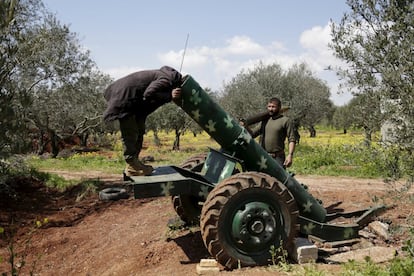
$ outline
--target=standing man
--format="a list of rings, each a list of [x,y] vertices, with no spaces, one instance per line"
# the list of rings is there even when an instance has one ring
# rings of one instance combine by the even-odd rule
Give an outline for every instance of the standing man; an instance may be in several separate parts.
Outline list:
[[[107,121],[119,120],[124,153],[123,153],[126,163],[126,167],[124,172],[126,176],[131,176],[150,175],[153,170],[152,166],[145,165],[139,161],[138,157],[142,148],[143,141],[143,137],[145,133],[145,122],[148,115],[164,104],[180,98],[181,93],[182,75],[174,69],[168,66],[164,66],[156,70],[146,70],[133,73],[115,81],[105,90],[104,96],[108,104],[107,108],[104,113],[104,120]]]
[[[268,119],[262,121],[257,127],[252,130],[252,136],[254,138],[261,134],[260,141],[261,146],[284,168],[288,167],[292,165],[293,156],[295,148],[296,140],[294,126],[291,120],[287,117],[281,114],[281,100],[275,97],[268,100],[267,109],[269,115]],[[285,155],[285,141],[287,137],[288,143],[288,156]]]

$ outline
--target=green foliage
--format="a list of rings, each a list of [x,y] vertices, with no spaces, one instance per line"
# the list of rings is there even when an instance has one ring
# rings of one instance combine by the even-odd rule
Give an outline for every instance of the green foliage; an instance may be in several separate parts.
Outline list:
[[[88,53],[80,44],[76,34],[71,32],[67,26],[63,25],[50,13],[45,8],[41,0],[0,1],[0,62],[1,66],[0,75],[0,126],[3,131],[0,134],[0,158],[11,154],[26,153],[32,150],[37,150],[42,153],[49,142],[54,154],[59,153],[58,142],[68,137],[78,136],[84,144],[91,133],[102,131],[103,127],[101,117],[105,104],[102,94],[103,89],[109,82],[109,77],[99,72]]]
[[[27,102],[27,99],[24,94],[20,94],[18,90],[18,81],[16,81],[18,72],[18,66],[23,63],[19,55],[20,47],[26,40],[23,34],[39,19],[39,15],[42,11],[42,6],[40,0],[24,1],[10,0],[0,1],[0,83],[0,129],[3,129],[0,133],[0,158],[9,156],[16,148],[19,149],[26,146],[24,142],[14,138],[25,128],[25,123],[18,114],[22,111],[17,103],[17,99]]]
[[[413,152],[414,146],[414,109],[412,108],[414,101],[413,87],[414,83],[414,67],[412,49],[414,42],[414,7],[411,0],[392,1],[384,0],[347,0],[350,12],[344,14],[340,24],[332,23],[332,42],[330,46],[334,51],[336,56],[344,61],[347,66],[336,70],[339,76],[344,80],[343,87],[357,94],[362,94],[365,99],[357,104],[363,120],[370,125],[388,122],[394,126],[393,133],[395,139],[394,143],[408,152]]]
[[[270,248],[269,252],[271,255],[271,259],[273,268],[275,268],[279,271],[288,272],[292,271],[293,266],[289,263],[287,259],[288,255],[287,251],[281,246],[280,246],[276,248],[275,245],[271,245]],[[281,240],[279,244],[283,244]]]
[[[346,133],[353,124],[353,122],[350,109],[346,106],[336,107],[334,114],[333,113],[332,123],[335,128],[339,129],[343,129],[344,133]]]
[[[14,190],[10,185],[13,181],[14,178],[21,177],[26,177],[30,176],[31,171],[29,167],[25,163],[21,157],[17,156],[13,156],[6,160],[0,159],[0,195],[4,195],[8,197],[15,197],[16,195]]]
[[[173,142],[172,150],[180,150],[180,143],[181,137],[186,131],[190,131],[194,133],[201,132],[201,128],[180,108],[176,104],[172,103],[168,103],[157,110],[148,116],[146,123],[147,130],[151,130],[157,133],[161,131],[171,132],[169,131],[175,132],[174,144]]]
[[[365,138],[364,144],[370,145],[372,141],[372,134],[380,129],[381,124],[383,116],[380,111],[380,107],[381,101],[378,95],[367,92],[366,94],[358,95],[353,98],[350,103],[346,105],[347,113],[343,114],[351,121],[353,126],[355,126],[364,130]]]
[[[332,103],[329,99],[330,93],[328,88],[323,81],[315,77],[306,64],[295,65],[285,72],[281,68],[278,64],[265,65],[260,63],[253,69],[246,72],[243,71],[225,85],[223,95],[219,101],[222,107],[235,118],[247,118],[262,112],[266,110],[266,106],[268,99],[275,96],[281,99],[282,105],[290,107],[289,113],[289,117],[300,125],[308,127],[314,126],[324,118],[330,117],[333,111],[332,107]]]
[[[300,267],[298,273],[295,273],[295,275],[299,275],[314,276],[322,276],[329,275],[324,271],[320,270],[316,267],[314,263],[310,263],[312,264],[306,264]]]
[[[390,271],[389,275],[402,276],[412,276],[414,273],[414,257],[410,256],[412,257],[401,258],[397,258],[392,261],[390,265],[389,270]]]
[[[402,248],[403,251],[407,253],[408,257],[414,262],[414,228],[411,228],[409,234],[410,232],[410,238],[406,240],[404,245]],[[414,263],[413,264],[414,266]]]
[[[17,180],[15,179],[35,179],[43,183],[47,186],[63,190],[75,183],[75,180],[66,180],[62,177],[56,174],[42,172],[30,165],[30,163],[24,158],[20,156],[13,156],[5,160],[0,160],[0,195],[5,195],[3,196],[14,198],[17,196],[16,192],[11,184]]]
[[[367,147],[362,144],[353,145],[345,144],[331,144],[325,145],[307,144],[306,139],[302,139],[302,142],[297,147],[292,168],[297,174],[306,174],[329,175],[336,176],[340,175],[367,178],[376,178],[380,177],[392,180],[410,176],[413,171],[406,166],[406,160],[410,158],[407,152],[401,152],[393,148],[384,148],[378,145],[374,145]]]
[[[299,65],[295,65],[290,68],[284,77],[282,89],[277,95],[283,98],[286,105],[290,106],[288,116],[295,120],[298,124],[307,128],[313,128],[325,118],[330,119],[333,113],[333,104],[329,98],[330,96],[330,92],[325,82],[315,77],[313,73],[306,64],[301,64]]]
[[[38,170],[34,169],[32,171],[32,176],[37,179],[43,182],[46,186],[56,188],[60,190],[64,190],[69,186],[70,186],[76,182],[73,180],[71,181],[64,178],[56,174],[37,171]]]
[[[265,110],[266,105],[268,98],[276,95],[276,91],[281,91],[281,77],[283,72],[280,65],[276,64],[265,66],[260,63],[257,67],[250,71],[242,71],[238,74],[229,82],[224,87],[223,95],[219,100],[220,105],[235,118],[246,118],[259,113]]]
[[[384,276],[391,275],[383,268],[385,267],[380,266],[375,263],[368,257],[366,257],[364,262],[357,262],[353,260],[348,261],[348,262],[343,265],[343,275],[346,276],[355,276],[359,275],[364,276]]]
[[[366,147],[363,143],[364,137],[360,132],[353,131],[345,135],[336,133],[330,129],[321,129],[319,137],[311,138],[302,133],[301,143],[297,146],[292,166],[288,169],[297,174],[344,176],[368,178],[380,178],[395,180],[404,177],[411,177],[413,172],[407,161],[413,158],[406,152],[394,147],[382,147],[375,139],[370,147]],[[54,159],[31,156],[27,159],[30,165],[39,170],[51,171],[56,170],[101,171],[108,173],[121,173],[125,165],[122,154],[122,148],[120,143],[114,140],[114,151],[85,153],[73,154],[67,157],[59,157]],[[161,133],[159,144],[154,144],[152,132],[143,137],[146,147],[141,154],[141,158],[150,155],[156,160],[150,164],[154,166],[179,164],[189,156],[207,151],[209,147],[216,148],[220,147],[205,134],[195,136],[187,132],[182,137],[181,151],[170,151],[174,138],[174,133]],[[48,179],[52,182],[58,180]]]
[[[123,159],[122,155],[114,153],[113,155],[109,155],[92,153],[86,153],[82,154],[74,154],[68,157],[48,158],[41,158],[38,156],[30,156],[27,160],[30,165],[39,170],[44,170],[48,171],[59,170],[84,171],[91,171],[95,170],[100,171],[104,171],[108,173],[121,173],[124,167],[125,163]]]

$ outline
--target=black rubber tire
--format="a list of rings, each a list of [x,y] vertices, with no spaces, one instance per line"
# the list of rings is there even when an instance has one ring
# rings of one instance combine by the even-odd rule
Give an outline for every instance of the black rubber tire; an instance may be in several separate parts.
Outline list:
[[[126,189],[119,187],[113,187],[109,188],[106,188],[99,192],[99,199],[102,200],[108,201],[109,200],[114,200],[125,199],[129,198],[129,194],[128,194]]]
[[[198,203],[204,201],[204,198],[202,198],[190,195],[177,195],[172,197],[172,201],[174,209],[179,217],[188,225],[198,225],[200,221],[200,215],[202,206]],[[179,167],[195,172],[201,172],[208,153],[202,153],[191,157],[182,163]]]
[[[200,217],[202,205],[199,203],[204,201],[205,199],[190,195],[175,195],[177,196],[172,196],[172,200],[174,209],[177,214],[181,220],[185,222],[185,225],[199,225],[200,221]]]
[[[189,158],[179,165],[179,167],[195,172],[201,172],[202,169],[205,161],[207,157],[207,153],[201,153],[199,154],[198,154]]]
[[[266,174],[257,172],[246,172],[234,175],[224,180],[215,187],[209,194],[202,209],[200,227],[203,240],[206,247],[212,256],[220,263],[228,269],[233,269],[239,266],[252,266],[269,264],[272,257],[269,250],[273,244],[277,250],[281,246],[285,249],[291,249],[299,228],[297,221],[299,213],[297,205],[292,195],[286,187],[276,179]],[[261,227],[255,228],[258,224]],[[279,260],[275,257],[274,261]]]

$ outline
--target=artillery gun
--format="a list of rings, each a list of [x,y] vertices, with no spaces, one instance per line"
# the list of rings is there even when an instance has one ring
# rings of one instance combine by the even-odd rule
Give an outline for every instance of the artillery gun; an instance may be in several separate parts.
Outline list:
[[[358,237],[358,230],[364,227],[384,206],[379,206],[368,209],[346,213],[328,213],[319,200],[313,197],[308,191],[307,187],[299,182],[273,159],[251,136],[249,132],[214,102],[191,76],[187,74],[182,85],[181,101],[178,105],[210,135],[222,147],[218,150],[210,149],[208,153],[192,157],[179,166],[165,166],[157,167],[150,176],[142,176],[130,177],[136,199],[142,198],[171,196],[175,210],[182,220],[188,223],[199,223],[203,241],[210,254],[220,263],[229,269],[240,266],[252,266],[268,264],[271,257],[270,249],[272,245],[276,248],[282,247],[291,253],[295,237],[311,235],[325,241],[335,241],[351,239]],[[337,225],[329,222],[339,217],[351,218],[358,217],[355,222],[347,225]]]

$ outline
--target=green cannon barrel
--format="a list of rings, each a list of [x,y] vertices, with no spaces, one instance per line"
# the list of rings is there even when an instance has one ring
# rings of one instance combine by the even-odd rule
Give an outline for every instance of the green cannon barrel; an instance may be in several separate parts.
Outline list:
[[[270,156],[252,137],[245,129],[219,106],[200,86],[190,75],[186,75],[182,87],[181,103],[177,104],[210,135],[217,143],[221,145],[223,151],[234,156],[239,159],[243,160],[247,170],[263,172],[273,176],[285,185],[294,196],[300,210],[301,215],[319,222],[324,222],[326,218],[326,211],[313,196],[308,193],[307,190]]]

